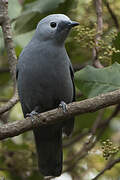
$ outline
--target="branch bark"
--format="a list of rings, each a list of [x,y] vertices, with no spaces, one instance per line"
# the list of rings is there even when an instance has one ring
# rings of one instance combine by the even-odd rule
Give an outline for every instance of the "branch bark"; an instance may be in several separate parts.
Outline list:
[[[15,53],[14,46],[12,38],[11,28],[10,24],[10,20],[8,16],[8,0],[0,0],[0,24],[2,28],[5,44],[5,45],[7,52],[8,56],[8,60],[10,71],[12,78],[12,79],[14,83],[14,88],[16,85],[16,70],[17,58]]]
[[[10,24],[10,20],[8,16],[8,0],[0,0],[0,25],[2,28],[4,39],[6,50],[7,50],[8,58],[9,67],[12,79],[14,83],[14,94],[13,96],[4,106],[0,107],[0,114],[1,114],[7,111],[12,107],[18,102],[17,90],[16,85],[16,70],[17,58],[15,53],[14,46],[12,38],[11,28]]]
[[[16,121],[15,122],[6,124],[0,127],[0,140],[10,137],[16,136],[27,131],[37,127],[40,126],[53,124],[58,122],[59,121],[63,121],[64,119],[68,119],[73,116],[90,112],[94,112],[98,110],[112,105],[119,104],[120,102],[120,89],[118,90],[101,95],[98,96],[93,98],[88,99],[78,102],[74,102],[68,105],[67,108],[67,112],[65,113],[60,109],[56,109],[46,112],[36,115],[35,116],[26,118],[26,120]]]
[[[108,10],[108,11],[110,14],[113,20],[116,27],[118,31],[120,31],[119,28],[120,27],[119,22],[116,15],[115,14],[112,10],[109,3],[106,1],[104,1],[104,3],[106,6]]]
[[[17,91],[16,91],[12,98],[4,105],[1,107],[0,108],[0,115],[6,112],[12,108],[18,101],[19,100],[18,96]]]
[[[101,38],[101,37],[103,30],[103,25],[102,10],[102,0],[94,0],[96,12],[97,18],[97,33],[95,41],[96,47],[93,48],[93,65],[97,68],[103,68],[103,66],[100,62],[98,58],[98,54],[99,50],[97,47],[98,42]]]

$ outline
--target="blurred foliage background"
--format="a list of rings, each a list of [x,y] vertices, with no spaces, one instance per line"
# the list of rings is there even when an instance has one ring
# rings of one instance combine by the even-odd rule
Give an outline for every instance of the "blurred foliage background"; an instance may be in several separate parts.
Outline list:
[[[76,90],[78,95],[83,94],[76,100],[80,100],[118,89],[120,86],[120,51],[120,35],[119,31],[120,17],[120,0],[103,0],[103,22],[104,20],[102,39],[99,43],[99,59],[105,68],[101,69],[97,69],[91,66],[86,66],[92,64],[92,49],[94,46],[94,41],[96,34],[96,16],[94,0],[19,0],[9,0],[9,16],[11,21],[14,44],[17,57],[25,46],[30,40],[40,19],[47,15],[55,13],[63,13],[67,15],[72,19],[80,22],[80,26],[74,29],[70,34],[66,42],[66,47],[71,60],[75,69],[82,69],[76,73],[75,76]],[[120,115],[116,116],[112,119],[97,143],[88,153],[88,155],[79,161],[79,157],[79,153],[83,145],[89,138],[88,133],[96,119],[101,115],[101,120],[103,121],[111,115],[115,107],[110,107],[101,111],[93,113],[89,113],[76,117],[75,129],[73,135],[69,139],[64,138],[63,146],[64,146],[64,173],[58,180],[90,180],[98,174],[103,169],[107,162],[107,161],[104,157],[101,141],[105,141],[107,139],[111,139],[113,145],[119,147],[120,139]],[[28,132],[16,137],[4,140],[0,144],[0,177],[4,177],[8,180],[39,180],[43,178],[38,171],[37,166],[37,160],[32,132]],[[7,59],[7,55],[4,44],[4,41],[1,29],[0,30],[0,105],[2,105],[12,97],[13,93],[13,84],[10,75]],[[10,111],[0,116],[0,123],[1,125],[7,121],[11,122],[15,120],[19,120],[23,119],[23,116],[20,103],[17,103]],[[104,173],[99,179],[102,180],[116,180],[120,179],[120,165],[118,164],[110,170]],[[116,17],[117,21],[117,26],[115,20],[112,16],[106,3],[109,3],[109,6]],[[113,155],[119,158],[119,150]],[[76,157],[78,158],[74,166],[71,166]]]

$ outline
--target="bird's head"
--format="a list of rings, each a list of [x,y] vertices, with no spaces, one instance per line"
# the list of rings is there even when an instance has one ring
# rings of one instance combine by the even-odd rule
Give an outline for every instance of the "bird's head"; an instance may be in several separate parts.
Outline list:
[[[79,23],[74,21],[71,21],[70,18],[63,14],[54,14],[50,15],[44,18],[39,22],[36,30],[37,38],[38,38],[42,41],[46,41],[51,40],[54,42],[59,43],[64,43],[65,40],[68,34],[72,27],[79,25]]]

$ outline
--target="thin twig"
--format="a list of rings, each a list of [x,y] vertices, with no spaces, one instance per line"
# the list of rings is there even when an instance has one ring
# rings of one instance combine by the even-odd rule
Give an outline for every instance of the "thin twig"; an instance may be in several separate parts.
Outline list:
[[[96,119],[92,127],[91,131],[92,135],[95,135],[96,131],[96,130],[101,122],[104,112],[104,109],[100,110]]]
[[[114,159],[114,160],[109,162],[103,170],[94,178],[91,180],[97,180],[100,176],[104,174],[105,171],[109,170],[118,163],[120,163],[120,158],[116,159]]]
[[[83,145],[82,149],[77,153],[76,153],[74,157],[68,161],[70,165],[65,169],[64,172],[68,172],[72,170],[72,169],[76,167],[77,163],[87,155],[88,155],[88,151],[89,151],[93,148],[97,141],[93,135],[89,138],[89,141],[85,142]],[[70,164],[70,161],[74,161],[73,162]],[[67,162],[66,163],[67,165]]]
[[[110,13],[111,16],[118,31],[120,31],[120,30],[119,27],[120,29],[119,23],[117,17],[111,8],[109,2],[105,1],[103,1],[107,8],[109,13]]]
[[[86,140],[88,141],[84,143],[82,148],[79,152],[75,154],[75,156],[68,160],[68,163],[66,160],[65,164],[68,164],[66,163],[70,164],[69,167],[68,166],[65,170],[65,172],[70,171],[71,171],[71,169],[75,168],[78,162],[82,159],[88,155],[88,151],[90,151],[95,145],[98,139],[98,138],[95,137],[95,134],[99,125],[102,115],[103,117],[104,109],[102,109],[99,113],[99,115],[93,125],[90,131],[91,133],[88,140]],[[72,164],[70,162],[71,160]]]
[[[103,133],[108,126],[108,125],[113,118],[119,113],[120,109],[120,104],[118,104],[113,112],[110,117],[106,119],[102,124],[101,122],[102,125],[100,129],[99,133],[97,137],[98,139],[102,136],[100,135],[103,134]],[[104,172],[112,168],[115,164],[120,162],[120,158],[117,159],[112,161],[110,160],[105,168],[94,178],[91,180],[95,180],[99,178],[98,177],[102,175],[103,173],[104,175]]]
[[[90,133],[90,131],[86,131],[81,133],[80,133],[71,139],[69,140],[66,141],[68,142],[64,142],[63,145],[64,148],[68,148],[68,146],[72,146],[73,145],[79,141],[84,137]]]
[[[0,108],[0,114],[2,114],[6,112],[12,108],[18,101],[19,100],[18,96],[17,91],[16,91],[12,98],[4,105],[1,107]]]
[[[101,37],[103,30],[103,25],[102,10],[102,0],[94,0],[95,4],[96,13],[97,17],[97,33],[95,41],[95,45],[96,44],[94,48],[93,49],[93,65],[97,68],[103,68],[103,66],[100,62],[98,58],[98,56],[99,50],[97,46],[98,45],[98,41],[102,38]]]
[[[11,28],[10,24],[10,20],[8,16],[8,0],[0,0],[0,25],[2,28],[6,50],[7,50],[8,58],[9,67],[13,82],[14,82],[14,94],[13,96],[4,106],[0,107],[0,114],[1,114],[7,111],[15,105],[18,101],[17,91],[16,86],[16,70],[17,58],[15,53],[14,46],[12,38]]]
[[[0,24],[2,28],[5,44],[6,50],[7,50],[8,58],[9,67],[12,78],[14,83],[14,88],[16,85],[16,68],[17,60],[14,48],[14,46],[12,38],[11,28],[10,24],[10,20],[8,16],[8,0],[1,0],[0,3]]]
[[[118,114],[120,111],[120,104],[118,104],[115,108],[113,112],[110,117],[109,117],[105,120],[100,123],[98,127],[101,128],[102,126],[102,129],[105,129],[113,118],[117,115],[118,115]]]
[[[95,145],[98,140],[101,136],[105,130],[107,126],[111,119],[117,115],[120,110],[120,105],[117,105],[117,106],[109,118],[105,120],[107,121],[104,122],[106,122],[102,128],[100,128],[99,129],[101,129],[100,130],[97,136],[95,138],[95,134],[98,129],[100,126],[100,122],[102,115],[103,117],[104,109],[101,110],[99,114],[99,118],[95,119],[97,120],[97,122],[95,121],[90,132],[92,132],[91,136],[90,137],[88,142],[85,142],[81,150],[77,153],[72,158],[65,162],[65,164],[70,164],[69,167],[68,167],[63,171],[67,172],[72,170],[71,169],[75,168],[78,162],[82,159],[88,155],[88,151],[90,151]],[[73,163],[70,163],[71,162]]]

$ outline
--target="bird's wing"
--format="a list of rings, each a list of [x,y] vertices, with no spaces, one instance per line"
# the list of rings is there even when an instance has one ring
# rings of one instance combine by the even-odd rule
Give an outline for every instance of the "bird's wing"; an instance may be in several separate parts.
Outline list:
[[[72,133],[74,126],[74,117],[70,118],[72,119],[67,120],[64,124],[63,132],[68,136]],[[76,101],[75,100],[75,90],[74,77],[74,70],[70,61],[69,59],[69,67],[72,81],[73,85],[73,97],[72,102]]]
[[[18,78],[18,63],[16,66],[16,81]]]
[[[71,102],[74,102],[76,100],[75,95],[75,90],[74,77],[74,70],[72,65],[70,61],[69,69],[70,67],[70,72],[73,85],[73,101]]]

